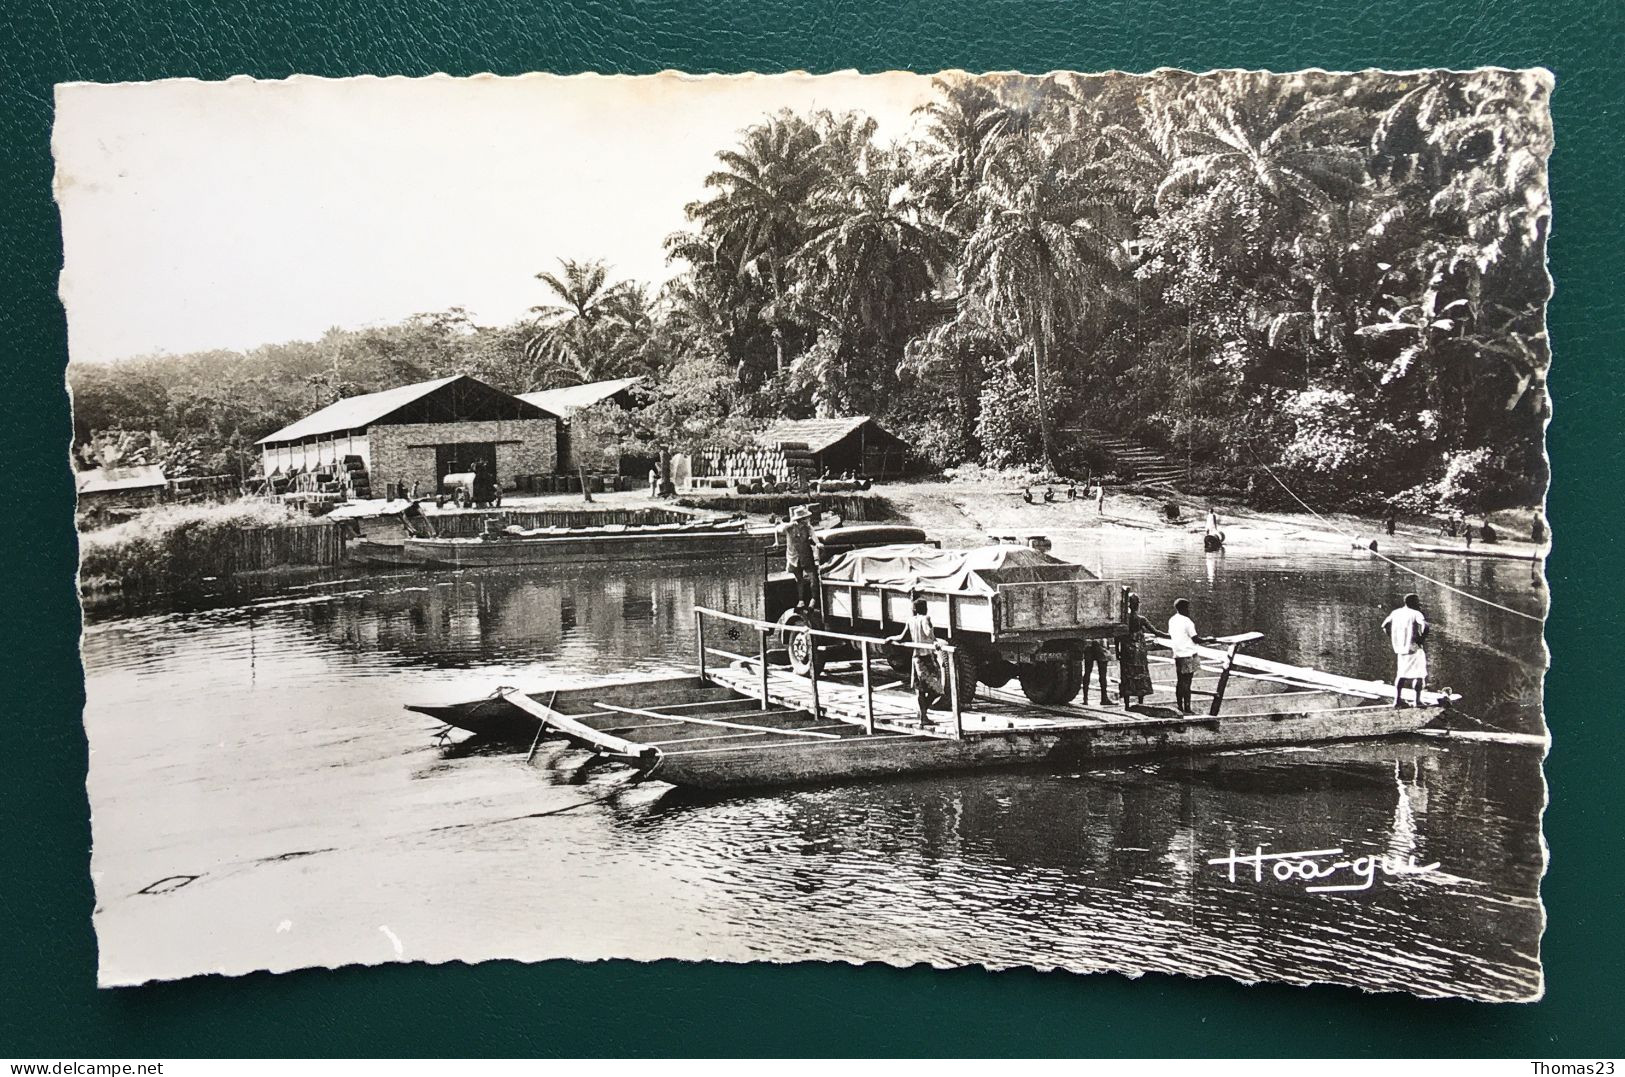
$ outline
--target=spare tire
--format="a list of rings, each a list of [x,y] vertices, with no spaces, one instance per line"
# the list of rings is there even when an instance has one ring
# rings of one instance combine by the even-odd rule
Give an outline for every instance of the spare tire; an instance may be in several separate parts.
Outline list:
[[[821,649],[814,638],[805,629],[816,629],[821,626],[812,622],[808,615],[796,608],[784,613],[779,619],[780,639],[788,655],[792,671],[799,676],[807,676],[815,667],[821,670],[823,665]]]

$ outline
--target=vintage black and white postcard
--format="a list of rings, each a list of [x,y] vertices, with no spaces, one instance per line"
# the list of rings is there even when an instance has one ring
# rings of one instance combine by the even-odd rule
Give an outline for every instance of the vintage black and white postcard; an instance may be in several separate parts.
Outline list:
[[[62,85],[55,140],[70,344],[100,983],[361,963],[573,959],[874,962],[1212,976],[1511,1002],[1541,996],[1545,622],[1549,72],[1447,71],[496,77]]]

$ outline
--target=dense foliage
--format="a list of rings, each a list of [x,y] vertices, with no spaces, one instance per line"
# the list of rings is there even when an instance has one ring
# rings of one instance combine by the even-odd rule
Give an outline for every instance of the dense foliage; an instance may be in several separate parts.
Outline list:
[[[1473,507],[1538,501],[1545,482],[1546,161],[1551,144],[1543,76],[1482,71],[1409,75],[1259,74],[945,78],[909,140],[883,146],[863,115],[778,112],[745,129],[688,208],[689,229],[665,241],[676,276],[653,297],[597,261],[567,261],[539,277],[550,299],[513,327],[479,328],[456,310],[382,330],[334,331],[317,343],[73,368],[77,438],[86,445],[98,431],[148,431],[155,445],[191,441],[213,468],[244,443],[340,395],[464,369],[511,391],[650,372],[654,404],[635,432],[650,444],[684,449],[761,416],[872,413],[906,436],[929,461],[1066,468],[1088,454],[1088,428],[1125,433],[1164,447],[1239,488],[1264,464],[1312,500]]]

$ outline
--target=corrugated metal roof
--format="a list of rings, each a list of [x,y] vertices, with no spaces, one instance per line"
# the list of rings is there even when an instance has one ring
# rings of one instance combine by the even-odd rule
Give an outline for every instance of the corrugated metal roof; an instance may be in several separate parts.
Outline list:
[[[594,405],[642,382],[642,377],[621,378],[520,394],[518,398],[561,416],[567,417],[577,410]]]
[[[755,436],[757,443],[771,448],[783,442],[804,442],[812,453],[821,452],[836,444],[864,425],[873,422],[868,415],[838,418],[820,419],[777,420]],[[888,438],[892,436],[876,424],[875,429]]]
[[[256,444],[290,441],[365,427],[422,397],[467,375],[456,376],[416,383],[378,392],[341,399],[259,440]]]
[[[160,465],[137,465],[126,467],[112,467],[92,469],[76,473],[76,488],[79,494],[88,493],[141,489],[167,485],[167,479]]]

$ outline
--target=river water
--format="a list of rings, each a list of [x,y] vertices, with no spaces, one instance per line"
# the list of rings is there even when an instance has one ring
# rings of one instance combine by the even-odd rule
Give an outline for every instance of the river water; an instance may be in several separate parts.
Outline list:
[[[1183,534],[1057,533],[1056,553],[1135,584],[1154,618],[1187,594],[1203,632],[1264,631],[1252,654],[1381,680],[1392,674],[1381,617],[1409,589],[1423,592],[1435,684],[1463,692],[1477,737],[1400,739],[1168,758],[1092,771],[983,772],[705,798],[582,765],[586,756],[547,742],[529,766],[521,753],[437,748],[429,720],[401,708],[483,696],[504,683],[527,687],[682,668],[692,661],[694,604],[751,613],[760,601],[753,563],[327,576],[192,599],[92,607],[83,638],[101,982],[112,985],[196,974],[384,962],[554,958],[821,959],[1217,975],[1492,999],[1527,998],[1539,989],[1541,749],[1482,733],[1539,734],[1545,654],[1539,625],[1424,584],[1366,554],[1295,542],[1202,555]],[[1439,866],[1421,875],[1377,876],[1368,891],[1309,894],[1304,883],[1207,862],[1260,847],[1281,852],[1330,849]],[[1441,558],[1408,562],[1445,583],[1539,615],[1547,594],[1526,563]]]

